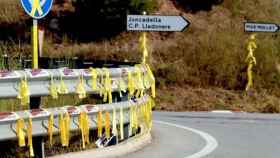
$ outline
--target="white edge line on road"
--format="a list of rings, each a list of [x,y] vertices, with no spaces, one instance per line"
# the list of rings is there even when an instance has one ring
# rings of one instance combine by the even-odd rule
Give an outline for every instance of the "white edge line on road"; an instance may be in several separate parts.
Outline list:
[[[200,151],[190,156],[184,157],[185,158],[202,158],[208,155],[214,151],[218,146],[218,142],[217,141],[214,137],[209,134],[195,129],[180,125],[167,122],[159,121],[155,120],[154,122],[158,124],[161,124],[171,126],[178,128],[179,128],[190,131],[196,134],[197,134],[203,138],[206,142],[206,146]]]

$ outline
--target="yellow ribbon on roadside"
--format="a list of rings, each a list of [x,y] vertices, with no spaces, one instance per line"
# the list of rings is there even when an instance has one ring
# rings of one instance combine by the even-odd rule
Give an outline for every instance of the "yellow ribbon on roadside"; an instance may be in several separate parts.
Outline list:
[[[28,126],[27,132],[28,138],[28,144],[30,157],[34,157],[33,143],[32,138],[32,119],[33,118],[29,117]]]
[[[143,54],[142,59],[142,63],[146,63],[146,59],[148,56],[147,41],[147,37],[146,32],[143,32],[141,35],[139,40],[140,44],[140,49],[142,52],[142,56]]]
[[[120,113],[120,139],[123,140],[124,138],[124,116],[123,109],[121,106],[120,110],[119,115]]]
[[[53,114],[50,114],[48,121],[48,131],[49,143],[51,147],[53,144],[53,132],[54,118]]]
[[[79,127],[81,132],[82,138],[82,146],[84,150],[86,146],[86,144],[89,144],[90,143],[89,138],[89,121],[88,116],[86,112],[81,112],[79,116]]]
[[[110,77],[110,74],[109,69],[105,68],[103,68],[103,79],[102,84],[103,84],[101,92],[101,96],[103,96],[103,102],[107,102],[110,103],[114,102],[112,100],[112,81]],[[105,74],[105,79],[104,77]]]
[[[128,75],[128,87],[129,97],[132,97],[134,95],[135,91],[135,85],[133,77],[133,72],[130,72],[129,70]]]
[[[107,139],[109,139],[111,137],[110,128],[110,113],[107,111],[105,114],[105,134]]]
[[[117,109],[113,108],[113,112],[112,125],[112,132],[114,136],[118,136],[117,124],[116,115],[116,110]]]
[[[79,77],[79,81],[76,87],[76,92],[78,95],[79,99],[83,99],[86,98],[86,91],[84,85],[84,79],[82,75],[80,76]]]
[[[58,99],[58,89],[54,81],[53,75],[52,74],[51,79],[49,89],[50,96],[54,99]]]
[[[96,69],[92,68],[90,68],[90,73],[92,77],[92,90],[95,91],[97,90],[97,81],[98,73]]]
[[[146,71],[147,69],[146,75],[146,79],[149,81],[151,88],[152,97],[155,98],[156,96],[156,84],[155,86],[156,82],[155,84],[155,78],[151,69],[150,70],[150,66],[148,64],[144,65],[146,66]]]
[[[19,84],[19,87],[18,94],[17,98],[20,99],[21,103],[21,105],[28,105],[30,102],[30,95],[28,83],[26,74],[25,76],[24,74],[24,78],[22,78]]]
[[[246,91],[249,91],[250,89],[253,85],[253,66],[257,64],[256,59],[254,55],[254,51],[257,49],[256,38],[256,34],[254,34],[250,36],[250,40],[247,47],[248,53],[246,60],[247,63],[248,61],[247,74],[248,78],[248,82],[246,86]]]
[[[17,120],[16,123],[16,132],[18,140],[18,145],[21,147],[25,147],[26,143],[25,145],[25,134],[24,130],[25,130],[24,120],[21,118]]]
[[[103,127],[103,120],[102,111],[99,111],[97,115],[97,122],[98,136],[100,139],[102,137]]]
[[[40,17],[43,13],[42,8],[40,4],[40,0],[33,0],[31,14],[33,16],[35,16],[36,11],[38,11],[38,15],[39,13]]]
[[[61,143],[63,147],[67,147],[69,146],[70,134],[70,117],[67,111],[65,114],[62,114],[62,112],[59,116],[59,127],[60,135]]]
[[[61,94],[68,94],[68,89],[63,79],[62,74],[60,77],[60,84],[58,88],[58,93]]]

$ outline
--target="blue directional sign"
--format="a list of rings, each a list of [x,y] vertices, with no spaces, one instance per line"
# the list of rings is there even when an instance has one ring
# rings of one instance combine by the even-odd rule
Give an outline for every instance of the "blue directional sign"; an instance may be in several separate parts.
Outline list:
[[[36,19],[40,19],[44,17],[48,14],[51,9],[53,2],[53,0],[21,0],[21,3],[26,13],[32,17],[32,18]]]

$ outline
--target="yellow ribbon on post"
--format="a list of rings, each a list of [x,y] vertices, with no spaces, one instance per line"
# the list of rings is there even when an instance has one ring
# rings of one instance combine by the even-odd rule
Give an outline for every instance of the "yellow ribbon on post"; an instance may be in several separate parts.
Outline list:
[[[257,64],[256,59],[254,55],[254,51],[257,49],[256,38],[256,34],[254,34],[250,36],[250,40],[247,47],[248,52],[249,52],[246,59],[246,62],[248,62],[247,72],[248,78],[248,82],[246,86],[246,91],[248,92],[253,85],[253,66]]]
[[[112,132],[114,136],[118,136],[117,124],[116,115],[116,110],[117,109],[113,108],[113,112],[112,125]]]
[[[40,4],[40,0],[33,0],[31,13],[29,13],[33,16],[35,16],[36,10],[40,16],[43,14],[42,8]]]
[[[148,79],[150,83],[152,96],[154,99],[156,96],[156,91],[155,78],[152,71],[149,66],[148,64],[144,65],[146,66],[147,73],[146,71],[147,74],[146,74]]]
[[[24,120],[21,118],[17,120],[16,123],[16,132],[18,140],[18,145],[21,147],[25,147],[26,143],[25,145],[25,134],[24,130],[25,130]]]
[[[142,58],[142,63],[146,63],[146,59],[148,56],[147,41],[147,37],[146,32],[143,32],[141,35],[139,40],[140,44],[140,49],[142,52],[143,57]]]
[[[32,119],[33,118],[29,117],[28,126],[27,132],[28,138],[28,144],[30,157],[34,157],[33,143],[32,140]]]

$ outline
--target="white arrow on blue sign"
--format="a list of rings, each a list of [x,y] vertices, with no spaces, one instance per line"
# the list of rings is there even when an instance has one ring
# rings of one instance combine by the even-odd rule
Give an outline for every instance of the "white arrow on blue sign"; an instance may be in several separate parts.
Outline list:
[[[276,24],[270,23],[260,23],[250,22],[246,22],[245,25],[245,31],[248,32],[269,32],[274,33],[278,31],[279,31],[280,27]]]
[[[160,32],[164,31],[169,32],[177,32],[182,31],[190,25],[190,22],[183,17],[181,16],[166,16],[146,15],[128,15],[127,18],[127,30],[130,31],[151,31]]]
[[[48,14],[51,9],[53,2],[53,0],[21,0],[22,7],[24,8],[25,12],[33,18],[36,19],[40,19],[44,17]]]

